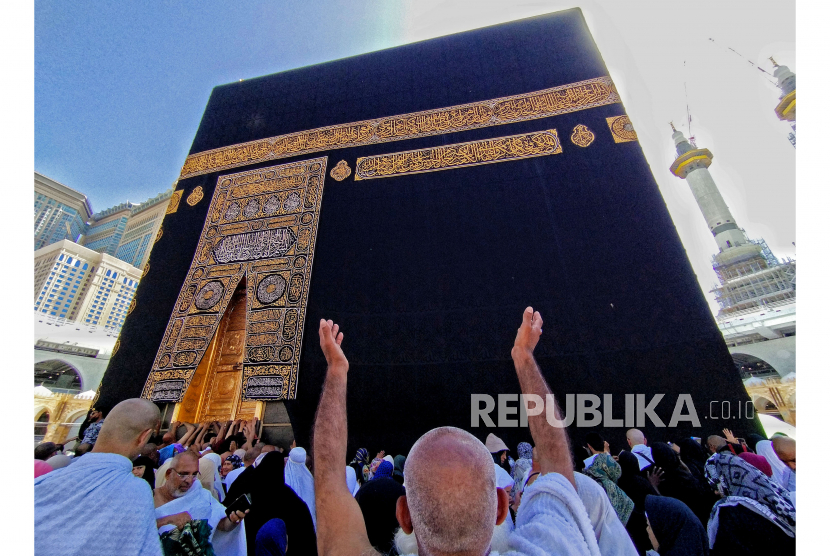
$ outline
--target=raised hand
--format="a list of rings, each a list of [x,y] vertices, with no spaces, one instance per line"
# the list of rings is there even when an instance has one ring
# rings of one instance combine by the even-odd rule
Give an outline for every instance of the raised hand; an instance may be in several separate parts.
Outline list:
[[[527,307],[523,314],[523,320],[522,324],[518,330],[513,349],[532,354],[542,333],[542,327],[543,321],[539,312],[534,312],[532,307]]]
[[[250,421],[245,424],[243,432],[246,439],[250,441],[255,435],[255,421]]]
[[[385,457],[385,452],[386,451],[382,450],[377,454],[375,459],[383,459],[384,455]]]
[[[348,361],[342,350],[341,346],[343,339],[343,333],[339,331],[339,325],[335,324],[332,320],[325,320],[321,319],[319,329],[320,341],[320,345],[326,359],[329,369],[335,369],[347,372],[349,365]]]
[[[656,490],[663,479],[664,471],[658,467],[654,469],[647,472],[647,478]]]
[[[734,444],[738,444],[739,443],[737,439],[732,432],[732,431],[727,428],[726,428],[722,430],[727,441]]]

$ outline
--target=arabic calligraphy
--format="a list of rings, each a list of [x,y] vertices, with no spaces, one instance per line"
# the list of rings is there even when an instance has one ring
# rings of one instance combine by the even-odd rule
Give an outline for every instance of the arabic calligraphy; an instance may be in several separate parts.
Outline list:
[[[635,141],[638,139],[637,135],[629,118],[626,114],[621,116],[610,117],[606,118],[607,123],[611,131],[613,138],[616,143]]]
[[[561,153],[562,149],[556,129],[538,132],[402,152],[375,156],[358,158],[355,173],[355,180],[362,180],[442,170]]]
[[[188,156],[181,171],[181,179],[264,161],[333,149],[400,140],[504,124],[533,119],[543,118],[620,102],[620,97],[610,77],[606,76],[524,94],[414,113],[307,130],[206,151]]]

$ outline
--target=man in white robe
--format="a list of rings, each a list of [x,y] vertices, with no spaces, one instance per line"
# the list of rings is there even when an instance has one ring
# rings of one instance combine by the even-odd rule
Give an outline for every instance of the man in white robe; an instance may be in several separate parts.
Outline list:
[[[128,399],[116,405],[108,415],[92,451],[84,455],[71,465],[48,473],[35,480],[35,554],[51,554],[96,556],[111,556],[115,554],[132,554],[144,556],[161,556],[162,551],[156,528],[153,506],[153,495],[148,483],[132,474],[132,463],[156,428],[160,420],[159,409],[150,401],[139,399]]]
[[[206,520],[211,530],[209,540],[217,556],[246,556],[246,541],[244,527],[238,526],[247,513],[236,511],[226,516],[225,507],[206,490],[198,479],[199,469],[199,458],[194,452],[184,452],[173,457],[170,466],[166,472],[164,484],[154,490],[155,513],[159,536],[176,528],[181,529],[190,520]]]
[[[637,457],[641,471],[646,468],[654,464],[651,448],[647,446],[647,440],[642,431],[633,428],[626,431],[626,439],[631,449],[631,453]]]
[[[502,523],[508,516],[508,495],[497,487],[492,457],[483,443],[467,432],[450,427],[440,427],[427,432],[413,446],[407,459],[407,492],[397,500],[396,516],[405,534],[415,532],[419,553],[459,553],[485,555],[490,553],[494,526]],[[546,410],[528,416],[530,431],[538,452],[541,473],[525,491],[516,518],[516,528],[509,538],[509,554],[555,554],[561,556],[601,556],[598,537],[605,545],[627,539],[626,533],[609,529],[598,534],[579,495],[565,429],[549,425],[545,417]],[[346,391],[349,363],[342,349],[343,334],[333,321],[320,320],[320,344],[328,366],[313,432],[315,468],[318,552],[331,553],[377,554],[370,544],[360,508],[343,482],[341,464],[345,461],[347,444]],[[525,311],[511,353],[522,393],[552,404],[553,396],[533,357],[533,351],[542,332],[542,316],[529,307]],[[562,415],[554,403],[553,415],[560,421]]]

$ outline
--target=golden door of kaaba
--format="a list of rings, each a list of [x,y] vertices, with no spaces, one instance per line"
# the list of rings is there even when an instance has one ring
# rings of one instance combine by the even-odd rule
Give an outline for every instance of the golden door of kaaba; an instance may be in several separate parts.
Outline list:
[[[177,403],[173,418],[187,422],[261,416],[265,400],[276,402],[296,398],[297,376],[321,198],[327,160],[326,156],[219,177],[190,269],[180,291],[142,396],[159,403]],[[187,195],[186,204],[196,207],[205,193]],[[168,212],[179,210],[172,200]]]
[[[237,287],[205,355],[195,371],[191,384],[174,414],[176,420],[187,422],[222,421],[237,419],[251,420],[254,416],[261,417],[261,402],[253,401],[243,401],[241,397],[246,321],[246,280],[242,279]]]

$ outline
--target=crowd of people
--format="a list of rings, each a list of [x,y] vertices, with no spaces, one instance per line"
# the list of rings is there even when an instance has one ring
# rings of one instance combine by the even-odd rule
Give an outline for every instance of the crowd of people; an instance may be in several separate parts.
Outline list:
[[[162,436],[159,408],[145,399],[127,399],[107,413],[92,412],[71,456],[63,453],[65,447],[46,442],[35,448],[35,554],[263,556],[293,554],[361,554],[478,555],[490,554],[641,555],[653,550],[662,555],[791,554],[795,552],[795,440],[785,436],[736,438],[728,429],[707,438],[671,438],[671,442],[649,441],[641,430],[628,429],[626,448],[617,452],[597,432],[590,432],[573,452],[566,429],[549,426],[544,415],[527,416],[533,443],[520,442],[514,451],[492,433],[484,441],[454,426],[429,430],[403,455],[375,454],[361,447],[350,461],[347,455],[346,389],[349,365],[342,348],[343,334],[332,321],[320,321],[320,344],[329,365],[309,448],[270,445],[259,440],[257,420],[194,424],[173,422]],[[511,352],[522,392],[546,399],[551,393],[532,355],[542,331],[542,315],[527,308]]]

